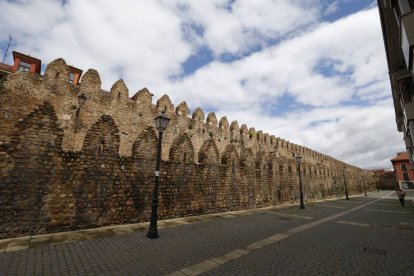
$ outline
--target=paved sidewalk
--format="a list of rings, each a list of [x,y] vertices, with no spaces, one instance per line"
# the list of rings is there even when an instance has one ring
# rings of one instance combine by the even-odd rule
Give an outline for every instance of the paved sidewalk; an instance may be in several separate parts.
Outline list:
[[[53,243],[56,234],[43,238],[49,241],[43,243],[38,236],[29,237],[29,242],[18,247],[15,241],[8,241],[3,253],[0,253],[0,275],[167,275],[197,275],[203,273],[214,275],[295,275],[304,274],[317,275],[366,274],[387,275],[392,274],[409,275],[414,273],[414,268],[409,266],[414,258],[413,230],[414,226],[414,205],[410,201],[405,208],[399,206],[394,194],[386,199],[382,199],[390,191],[370,192],[368,197],[353,197],[348,201],[341,199],[306,204],[306,210],[299,210],[298,206],[278,207],[161,221],[160,226],[160,238],[152,240],[145,237],[147,224],[140,224],[102,228],[92,231],[80,231],[61,233],[63,243]],[[388,269],[394,262],[402,265],[399,270]],[[369,261],[369,263],[362,262],[353,256]],[[355,248],[346,247],[346,243],[353,244]],[[402,249],[397,246],[401,242]]]
[[[136,231],[144,232],[148,230],[149,222],[144,222],[142,223],[117,225],[88,229],[71,231],[37,235],[33,235],[7,239],[0,240],[0,253],[16,251],[47,245],[55,245],[63,243],[81,241],[113,236],[127,234]],[[161,229],[168,227],[183,225],[220,218],[231,218],[235,216],[249,215],[258,212],[269,212],[286,208],[290,208],[297,205],[297,204],[284,205],[268,207],[257,209],[234,211],[223,213],[204,215],[162,220],[158,221],[158,228]],[[282,216],[285,216],[306,219],[311,219],[313,218],[290,213],[285,213],[281,212],[277,212]],[[313,203],[322,202],[326,202],[338,200],[338,198],[331,198],[333,199],[328,199],[316,201]]]

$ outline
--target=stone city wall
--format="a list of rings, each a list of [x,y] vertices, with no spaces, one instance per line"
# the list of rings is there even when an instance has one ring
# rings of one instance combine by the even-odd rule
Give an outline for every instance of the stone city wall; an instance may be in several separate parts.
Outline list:
[[[237,120],[229,123],[226,116],[218,120],[213,112],[206,117],[199,107],[191,115],[186,103],[182,102],[175,109],[168,96],[164,95],[153,105],[152,95],[145,87],[129,99],[128,89],[122,80],[117,81],[108,92],[101,89],[101,81],[97,72],[91,68],[84,74],[80,85],[74,86],[68,82],[69,72],[64,60],[58,59],[48,65],[44,75],[22,72],[10,74],[0,88],[0,238],[126,223],[149,221],[151,197],[153,187],[157,140],[154,118],[164,109],[172,120],[164,133],[162,154],[159,219],[243,209],[296,202],[298,198],[298,177],[293,156],[298,153],[303,157],[302,168],[305,198],[310,200],[344,195],[343,169],[350,194],[361,193],[364,181],[369,189],[375,186],[375,179],[364,170],[346,164],[333,158],[243,125],[239,126]],[[77,98],[83,93],[87,100],[82,105]]]

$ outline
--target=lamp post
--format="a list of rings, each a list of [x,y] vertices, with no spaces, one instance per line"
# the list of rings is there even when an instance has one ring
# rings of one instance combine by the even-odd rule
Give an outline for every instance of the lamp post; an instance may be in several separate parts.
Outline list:
[[[379,192],[380,191],[379,186],[380,188],[380,184],[379,175],[377,175],[377,183],[376,184],[377,188],[377,192]]]
[[[365,178],[363,177],[362,181],[363,179],[364,192],[366,198],[367,195],[366,186],[365,182]]]
[[[349,200],[347,187],[345,179],[345,171],[343,168],[342,173],[343,177],[343,181],[345,189],[346,200]]]
[[[303,198],[302,181],[301,174],[301,170],[300,168],[302,157],[296,154],[295,159],[297,166],[299,178],[299,182],[300,196],[300,209],[305,209]]]
[[[76,111],[76,116],[75,120],[76,118],[75,125],[75,133],[76,133],[78,129],[79,117],[79,113],[82,106],[85,102],[87,99],[86,95],[83,93],[78,95],[78,103],[79,105]]]
[[[162,138],[163,132],[166,128],[170,120],[170,118],[165,115],[165,109],[155,118],[155,125],[159,132],[158,143],[157,158],[156,162],[155,181],[154,192],[153,190],[152,206],[149,229],[147,235],[147,237],[151,239],[158,238],[157,220],[158,198],[158,194],[160,178],[160,166],[162,147]]]

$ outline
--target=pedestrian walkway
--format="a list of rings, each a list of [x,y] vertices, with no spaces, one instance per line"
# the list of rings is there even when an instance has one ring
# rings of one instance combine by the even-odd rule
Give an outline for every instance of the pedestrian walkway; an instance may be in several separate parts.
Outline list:
[[[246,248],[234,250],[224,255],[210,259],[205,261],[180,270],[175,272],[169,275],[198,275],[202,273],[212,269],[220,266],[229,261],[231,261],[246,255],[254,251],[275,243],[287,238],[291,235],[298,233],[317,226],[321,224],[338,218],[350,213],[368,206],[382,199],[382,198],[375,200],[353,208],[346,211],[323,218],[313,222],[302,225],[303,226],[296,227],[285,232],[276,234],[254,243],[247,246]],[[391,192],[389,195],[385,196],[385,198],[392,194]]]
[[[200,274],[223,275],[235,274],[246,275],[282,275],[301,274],[290,270],[293,265],[302,273],[317,272],[323,257],[328,272],[342,266],[336,262],[348,260],[354,268],[342,272],[355,271],[364,267],[352,256],[359,256],[373,263],[365,264],[368,274],[385,271],[387,264],[395,261],[403,265],[402,272],[414,272],[408,264],[413,260],[414,245],[412,239],[414,224],[414,206],[411,200],[403,210],[392,191],[370,192],[368,197],[361,196],[343,199],[306,203],[306,210],[301,210],[297,206],[284,206],[168,220],[159,222],[160,238],[152,240],[145,237],[149,223],[115,226],[47,235],[27,237],[2,241],[3,251],[0,255],[0,274],[35,275],[167,275],[196,275]],[[346,248],[346,244],[338,243],[338,239],[350,239],[349,243],[361,243],[357,252],[354,248]],[[399,243],[398,239],[404,240],[407,250],[394,250],[391,243]],[[392,241],[384,240],[384,235],[398,238]],[[330,248],[320,247],[322,243],[331,243]],[[366,236],[366,241],[355,240]],[[317,251],[303,256],[304,252]],[[386,255],[381,255],[385,249]],[[365,211],[370,209],[379,211]],[[299,251],[292,251],[293,247]],[[360,254],[372,254],[367,256]]]
[[[9,252],[22,250],[47,245],[51,245],[95,239],[131,233],[135,231],[144,232],[148,230],[149,222],[144,222],[142,223],[119,225],[72,231],[20,237],[0,240],[0,252]],[[280,212],[284,208],[288,208],[292,205],[282,205],[250,210],[233,211],[224,213],[213,214],[162,220],[158,221],[158,229],[183,225],[212,220],[212,219],[231,218],[238,216],[249,215],[258,212],[273,212],[277,211],[277,214],[288,219],[290,217],[308,220],[312,219],[312,217]]]
[[[54,245],[63,243],[81,241],[126,234],[136,231],[143,232],[147,231],[149,226],[149,222],[142,222],[144,223],[129,224],[109,226],[89,229],[71,231],[20,237],[0,240],[0,252],[9,252],[27,249],[45,245]],[[258,212],[276,212],[279,216],[288,218],[291,217],[308,220],[312,219],[313,217],[299,215],[291,213],[283,213],[283,208],[289,208],[293,205],[286,205],[274,206],[256,209],[233,211],[223,213],[177,218],[158,221],[158,227],[159,229],[211,220],[211,219],[230,218],[237,216],[249,215]],[[314,202],[326,202],[338,200],[338,198],[333,198],[329,199],[321,200]]]

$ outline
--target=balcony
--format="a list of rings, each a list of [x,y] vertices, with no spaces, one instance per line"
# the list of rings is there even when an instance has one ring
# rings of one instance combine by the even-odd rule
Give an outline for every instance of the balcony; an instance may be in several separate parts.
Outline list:
[[[409,136],[404,136],[404,143],[405,141],[406,148],[410,148],[412,149],[413,147],[411,139]]]
[[[403,125],[404,121],[402,116],[398,116],[397,118],[396,116],[396,123],[398,131],[401,132],[403,131]]]
[[[408,69],[412,71],[414,74],[413,61],[413,55],[414,35],[414,10],[411,11],[401,16],[401,27],[400,40],[401,46],[406,64]]]
[[[408,125],[410,121],[414,120],[414,103],[410,102],[402,104],[404,117],[404,123],[405,129],[408,129],[409,127]]]

